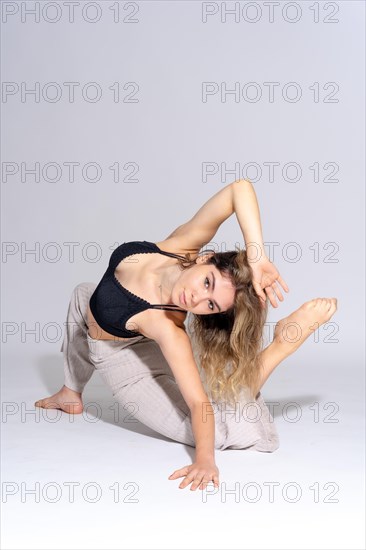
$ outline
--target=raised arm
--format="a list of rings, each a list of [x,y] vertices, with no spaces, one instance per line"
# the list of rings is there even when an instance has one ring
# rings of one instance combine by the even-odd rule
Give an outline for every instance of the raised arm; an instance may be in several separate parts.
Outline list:
[[[257,198],[253,185],[247,180],[240,180],[233,183],[233,206],[236,217],[243,234],[247,250],[248,258],[258,258],[265,255],[259,209]]]
[[[232,215],[234,211],[233,198],[233,184],[231,183],[220,190],[201,206],[194,216],[189,220],[176,228],[165,240],[170,241],[175,249],[189,250],[193,252],[199,251],[204,245],[210,242],[223,222]]]
[[[287,292],[290,292],[287,284],[282,278],[276,268],[266,255],[263,240],[259,209],[255,191],[251,181],[240,179],[226,186],[207,201],[190,220],[177,228],[166,240],[173,250],[188,250],[196,253],[213,238],[221,224],[233,213],[235,213],[245,241],[248,259],[253,271],[253,285],[257,294],[261,299],[264,308],[267,296],[273,306],[277,307],[276,297],[283,301],[283,296],[277,283]]]
[[[196,213],[190,220],[176,228],[166,239],[171,241],[173,248],[197,251],[210,242],[223,222],[235,213],[245,241],[246,245],[251,242],[257,243],[257,247],[262,248],[263,244],[259,212],[256,196],[253,186],[248,180],[240,179],[229,184],[212,196]],[[249,247],[252,254],[256,253],[256,247]]]

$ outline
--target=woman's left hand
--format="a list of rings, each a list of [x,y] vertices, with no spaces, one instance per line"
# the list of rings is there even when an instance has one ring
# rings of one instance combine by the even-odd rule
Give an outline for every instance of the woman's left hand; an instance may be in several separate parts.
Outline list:
[[[193,463],[175,471],[167,478],[171,480],[181,477],[186,478],[180,483],[179,488],[184,488],[192,482],[191,490],[196,490],[198,486],[200,490],[205,489],[209,482],[213,481],[215,488],[218,488],[219,484],[219,471],[214,461],[213,460],[201,461],[203,460]]]
[[[261,301],[263,308],[265,305],[266,297],[266,293],[273,307],[278,307],[276,300],[276,295],[280,301],[283,301],[284,299],[279,287],[275,286],[277,281],[287,293],[289,289],[287,285],[280,275],[278,271],[274,265],[266,256],[262,256],[258,261],[249,261],[253,274],[252,282],[255,290]]]

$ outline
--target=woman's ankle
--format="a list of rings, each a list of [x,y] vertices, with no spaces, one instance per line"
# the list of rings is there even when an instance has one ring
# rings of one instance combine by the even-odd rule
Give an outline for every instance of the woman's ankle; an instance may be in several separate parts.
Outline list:
[[[82,392],[79,392],[70,388],[65,385],[63,385],[62,390],[69,392],[71,392],[79,396],[80,398],[82,394]]]

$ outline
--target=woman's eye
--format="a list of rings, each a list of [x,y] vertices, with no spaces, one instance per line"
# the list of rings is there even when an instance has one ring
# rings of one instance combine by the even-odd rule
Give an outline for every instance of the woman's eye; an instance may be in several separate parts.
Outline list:
[[[211,302],[210,300],[209,305],[210,303],[209,308],[211,311],[214,310],[214,305],[212,301]],[[206,285],[206,280],[209,285],[210,283],[210,282],[209,278],[206,277],[205,282]]]

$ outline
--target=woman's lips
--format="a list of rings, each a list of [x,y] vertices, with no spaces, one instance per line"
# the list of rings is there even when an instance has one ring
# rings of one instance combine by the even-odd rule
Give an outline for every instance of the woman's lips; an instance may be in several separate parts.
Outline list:
[[[185,305],[187,305],[186,298],[185,300],[185,295],[184,290],[181,295],[181,302]]]

